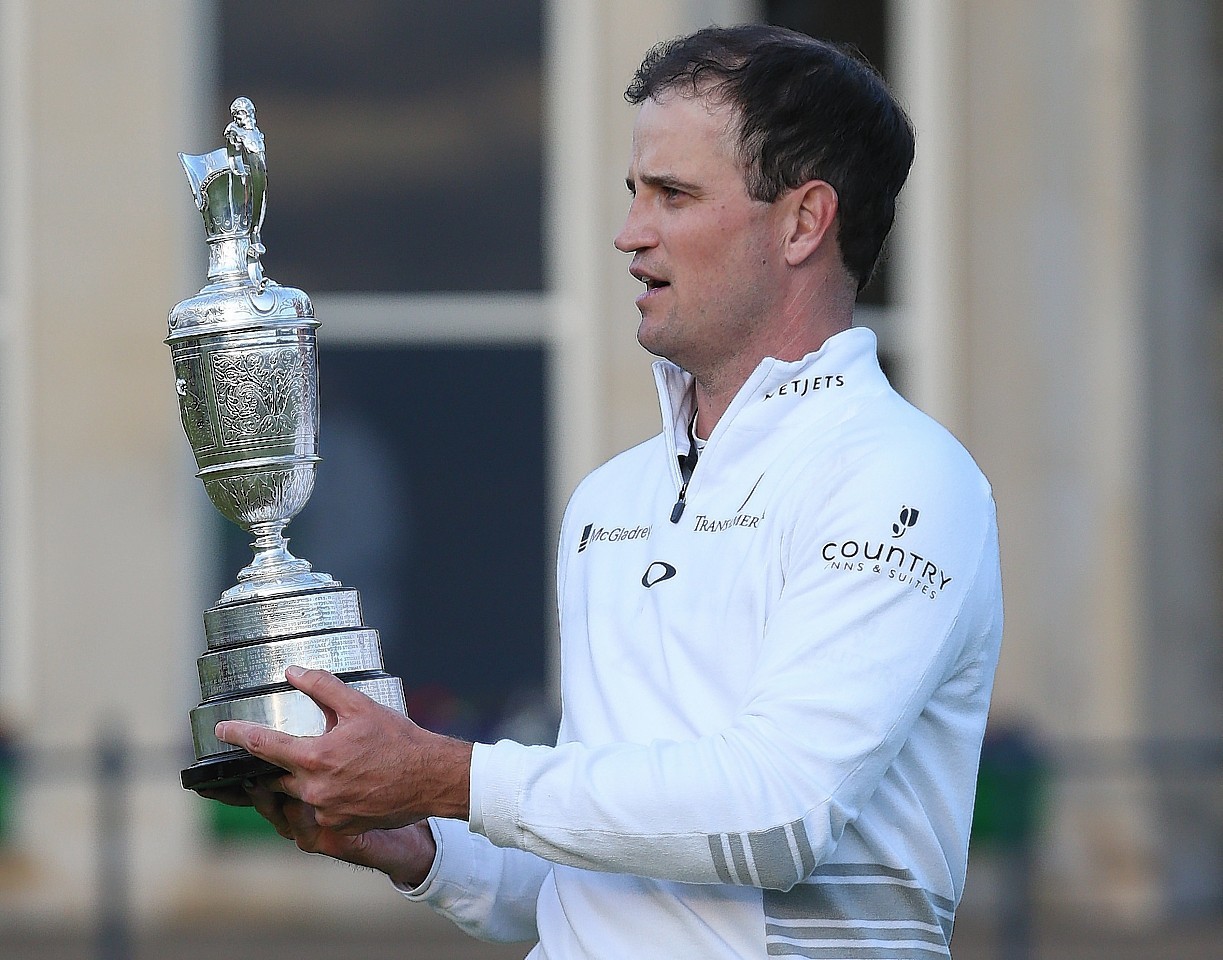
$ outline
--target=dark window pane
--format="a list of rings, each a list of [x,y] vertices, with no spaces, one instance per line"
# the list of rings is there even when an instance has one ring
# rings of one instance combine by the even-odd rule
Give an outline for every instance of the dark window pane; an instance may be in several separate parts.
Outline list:
[[[220,123],[231,99],[241,94],[253,99],[268,148],[269,186],[265,265],[269,276],[313,291],[474,291],[542,289],[541,202],[541,12],[539,0],[412,0],[351,0],[342,4],[263,0],[258,3],[221,0]]]
[[[793,29],[821,39],[850,44],[857,48],[865,58],[885,74],[888,66],[887,57],[886,0],[854,0],[848,3],[843,0],[766,0],[764,14],[767,22]]]
[[[321,462],[311,502],[287,529],[293,553],[360,592],[367,624],[380,631],[388,671],[402,677],[413,717],[428,727],[469,737],[486,738],[506,731],[515,711],[540,711],[546,678],[547,581],[551,570],[545,519],[543,349],[537,348],[329,347],[320,346]],[[242,533],[230,525],[224,576],[230,579],[251,556]]]

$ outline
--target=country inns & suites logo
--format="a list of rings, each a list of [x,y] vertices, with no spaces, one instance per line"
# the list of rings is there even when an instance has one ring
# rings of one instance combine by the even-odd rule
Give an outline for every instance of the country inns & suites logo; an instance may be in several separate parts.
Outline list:
[[[914,551],[882,539],[874,540],[865,538],[830,541],[824,544],[821,553],[828,569],[881,576],[907,586],[933,600],[946,588],[953,578],[936,562]],[[898,540],[917,525],[920,510],[903,504],[896,521],[891,524],[891,540]]]

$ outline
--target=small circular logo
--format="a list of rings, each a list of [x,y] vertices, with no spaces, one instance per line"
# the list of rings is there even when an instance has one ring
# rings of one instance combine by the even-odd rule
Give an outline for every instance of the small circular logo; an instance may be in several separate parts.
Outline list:
[[[677,573],[676,567],[661,561],[654,561],[647,568],[641,579],[643,587],[649,588],[657,584],[675,577]]]

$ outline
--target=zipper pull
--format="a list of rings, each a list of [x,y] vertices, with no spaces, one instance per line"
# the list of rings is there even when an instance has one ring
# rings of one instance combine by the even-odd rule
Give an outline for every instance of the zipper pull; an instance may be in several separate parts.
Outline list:
[[[688,452],[678,458],[682,482],[677,501],[673,507],[670,517],[670,522],[677,524],[683,513],[686,505],[686,492],[698,459],[698,452],[694,434],[695,416],[695,411],[688,429],[690,446]]]
[[[670,515],[670,522],[674,524],[678,522],[682,516],[686,505],[686,493],[689,481],[685,480],[680,490],[678,499],[674,505]]]

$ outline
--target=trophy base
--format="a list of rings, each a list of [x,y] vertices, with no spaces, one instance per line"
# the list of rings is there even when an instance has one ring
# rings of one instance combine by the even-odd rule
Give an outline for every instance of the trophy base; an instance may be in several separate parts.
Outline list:
[[[328,730],[329,718],[315,700],[286,682],[285,670],[291,665],[326,670],[385,708],[407,715],[401,679],[385,674],[378,631],[364,626],[357,591],[332,582],[331,588],[219,602],[203,614],[209,651],[196,661],[204,700],[189,712],[196,763],[181,772],[182,785],[191,791],[218,788],[285,771],[215,737],[217,723],[232,720],[253,722],[295,737],[321,736]]]
[[[220,788],[270,774],[285,773],[283,769],[269,762],[242,751],[234,755],[215,757],[199,761],[181,771],[180,777],[183,788],[195,791]]]

